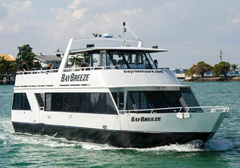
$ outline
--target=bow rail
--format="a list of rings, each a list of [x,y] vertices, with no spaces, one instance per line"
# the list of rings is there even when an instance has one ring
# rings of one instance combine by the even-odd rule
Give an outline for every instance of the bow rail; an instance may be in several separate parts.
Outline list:
[[[229,112],[229,107],[223,106],[197,106],[195,107],[175,107],[163,108],[145,109],[141,109],[123,110],[119,110],[120,115],[121,114],[128,113],[161,113],[181,113],[179,112],[183,113],[200,112],[208,112],[212,113],[219,112]]]

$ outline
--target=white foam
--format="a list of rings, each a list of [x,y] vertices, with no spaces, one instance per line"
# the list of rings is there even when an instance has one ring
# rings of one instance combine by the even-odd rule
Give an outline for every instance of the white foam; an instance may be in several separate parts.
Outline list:
[[[140,151],[169,151],[186,152],[194,152],[203,151],[202,147],[201,149],[202,143],[202,141],[192,141],[192,142],[184,144],[173,144],[169,145],[161,146],[151,148],[139,149],[136,150]]]
[[[184,144],[174,144],[162,146],[155,147],[149,148],[123,148],[115,147],[105,144],[97,144],[93,143],[83,142],[80,143],[83,149],[90,150],[136,150],[142,152],[147,152],[151,151],[156,152],[160,151],[185,152],[197,152],[216,151],[225,151],[232,150],[234,147],[233,143],[231,141],[225,140],[212,140],[205,144],[202,143],[202,141],[194,141]]]
[[[193,141],[189,143],[183,144],[174,144],[168,145],[149,148],[123,148],[111,146],[107,144],[101,144],[85,142],[70,141],[64,138],[57,138],[50,136],[35,135],[29,134],[13,134],[8,141],[8,143],[13,144],[17,144],[21,143],[26,144],[41,145],[54,148],[55,147],[81,147],[82,149],[89,150],[136,150],[141,152],[156,151],[156,152],[161,151],[185,152],[192,152],[213,151],[223,151],[232,150],[234,147],[233,142],[232,142],[228,140],[220,140],[218,139],[212,140],[205,144],[202,143],[202,141]],[[4,137],[0,137],[0,139],[4,139],[6,138],[3,134],[2,136]]]
[[[124,148],[116,147],[105,144],[99,144],[83,142],[81,144],[83,149],[90,150],[135,150],[144,152],[151,151],[174,151],[187,152],[198,151],[202,151],[204,150],[199,147],[203,144],[201,142],[197,141],[186,144],[175,144],[163,146],[148,148]]]
[[[15,134],[11,143],[16,144],[22,143],[24,144],[41,145],[54,148],[55,147],[69,147],[82,146],[78,143],[73,141],[69,141],[63,138],[57,138],[50,136],[35,135],[29,134]]]
[[[92,143],[84,142],[80,142],[81,145],[83,149],[90,150],[112,150],[121,149],[125,149],[123,148],[122,148],[111,146],[107,144],[100,144]]]

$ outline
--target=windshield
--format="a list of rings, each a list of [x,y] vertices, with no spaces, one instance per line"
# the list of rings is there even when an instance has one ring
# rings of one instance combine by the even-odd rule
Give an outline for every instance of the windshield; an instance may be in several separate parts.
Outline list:
[[[153,67],[151,62],[152,62],[150,54],[147,54],[141,51],[108,51],[108,53],[112,59],[115,66],[117,66],[117,68],[124,69],[128,68],[129,69],[151,69],[156,67],[154,65]]]
[[[155,69],[157,68],[154,63],[152,59],[150,54],[142,51],[138,51],[114,50],[93,50],[95,51],[91,51],[82,53],[76,55],[72,55],[69,59],[68,66],[66,67],[100,67],[104,66],[108,67],[110,66],[114,66],[119,69]]]

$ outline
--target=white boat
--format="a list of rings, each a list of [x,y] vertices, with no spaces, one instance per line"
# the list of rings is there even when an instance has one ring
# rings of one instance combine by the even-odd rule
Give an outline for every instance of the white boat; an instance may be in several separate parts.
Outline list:
[[[150,48],[142,47],[142,41],[136,40],[137,46],[128,46],[132,40],[126,40],[125,35],[123,39],[103,38],[87,38],[95,43],[87,43],[85,47],[76,49],[72,48],[73,42],[80,40],[80,44],[84,44],[86,39],[70,39],[66,49],[59,69],[18,72],[16,78],[14,89],[14,96],[12,108],[12,123],[16,132],[64,137],[70,140],[107,144],[120,147],[152,147],[177,143],[181,144],[194,140],[201,140],[205,142],[212,138],[217,131],[224,118],[229,116],[229,107],[218,106],[204,107],[199,105],[190,87],[181,84],[172,71],[165,69],[157,69],[155,66],[150,54],[158,52],[160,53],[167,51],[166,49]],[[86,63],[82,66],[77,66],[69,67],[68,59],[74,56],[79,56],[84,59]],[[120,42],[123,46],[115,47],[98,47],[95,42],[100,40],[107,41],[113,43]],[[124,33],[128,29],[124,24]]]
[[[185,79],[186,78],[185,75],[185,71],[186,73],[188,69],[178,68],[171,68],[170,70],[174,72],[174,73],[178,79]]]

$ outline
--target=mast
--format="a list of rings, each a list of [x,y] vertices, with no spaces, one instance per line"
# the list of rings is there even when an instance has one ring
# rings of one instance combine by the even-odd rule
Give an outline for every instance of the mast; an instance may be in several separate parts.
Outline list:
[[[126,39],[125,35],[126,31],[126,25],[124,21],[123,24],[123,47],[127,46],[126,45]]]
[[[123,46],[126,47],[126,37],[125,33],[126,35],[126,30],[127,30],[137,39],[138,43],[138,47],[142,47],[142,41],[140,41],[136,34],[128,27],[127,27],[125,22],[123,22]]]
[[[222,50],[220,50],[220,62],[222,62],[222,54],[223,54]]]

